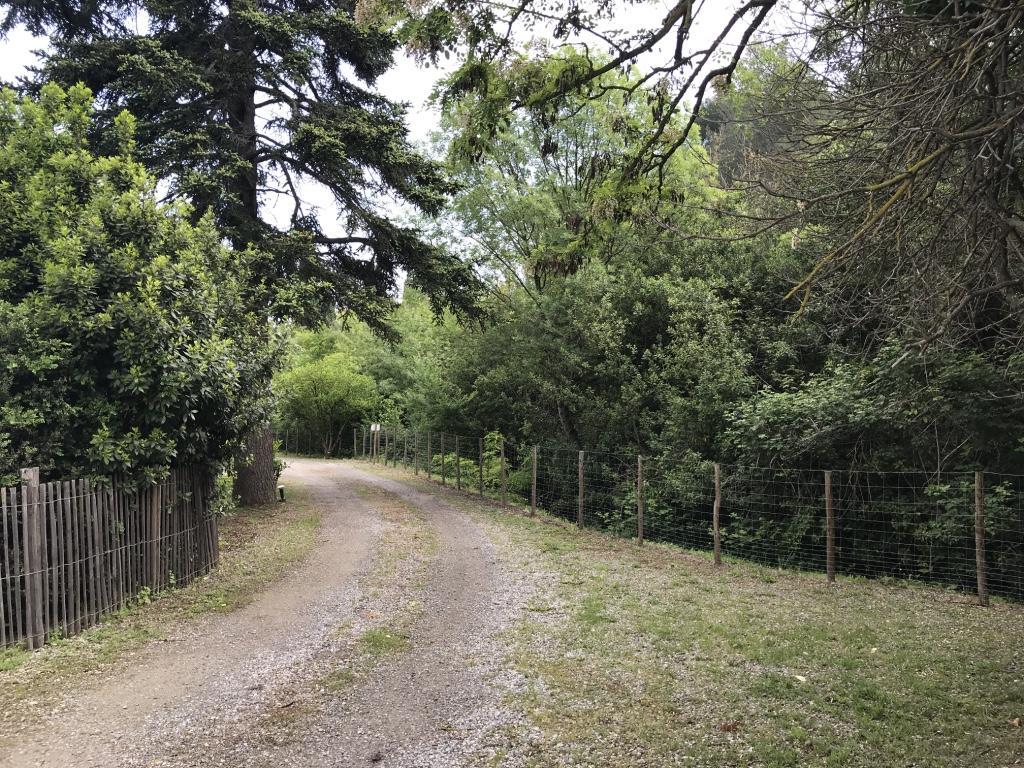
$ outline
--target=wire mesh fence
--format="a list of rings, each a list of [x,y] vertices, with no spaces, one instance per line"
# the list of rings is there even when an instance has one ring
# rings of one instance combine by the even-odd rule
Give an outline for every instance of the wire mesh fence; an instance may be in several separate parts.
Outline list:
[[[875,578],[884,577],[936,583],[977,594],[984,603],[990,593],[1024,600],[1024,477],[991,473],[952,473],[836,471],[730,465],[694,460],[647,459],[632,454],[574,450],[558,445],[523,446],[494,433],[481,437],[383,426],[376,433],[365,426],[353,430],[351,444],[356,458],[405,468],[443,484],[523,508],[529,508],[622,537],[660,541],[773,566]]]

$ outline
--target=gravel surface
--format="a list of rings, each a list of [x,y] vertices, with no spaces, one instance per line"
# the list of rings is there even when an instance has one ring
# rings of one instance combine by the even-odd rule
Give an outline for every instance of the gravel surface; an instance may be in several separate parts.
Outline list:
[[[531,580],[504,567],[498,549],[510,545],[437,497],[394,480],[377,477],[340,462],[292,460],[284,481],[304,485],[324,514],[317,548],[295,571],[234,614],[209,616],[150,646],[113,675],[71,691],[39,726],[12,739],[13,749],[0,754],[0,766],[26,766],[443,766],[516,763],[505,758],[507,732],[525,727],[518,715],[502,706],[503,694],[523,684],[506,666],[502,630],[515,622],[530,594]],[[398,628],[404,647],[382,655],[368,653],[363,640],[367,629]]]

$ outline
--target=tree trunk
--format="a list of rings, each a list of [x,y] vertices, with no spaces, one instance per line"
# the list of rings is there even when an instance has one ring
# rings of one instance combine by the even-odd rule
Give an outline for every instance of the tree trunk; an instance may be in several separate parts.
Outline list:
[[[272,430],[268,426],[256,430],[249,435],[246,442],[247,458],[240,461],[238,465],[234,485],[234,492],[243,506],[254,506],[274,503],[276,496],[276,478],[273,460],[273,450],[274,436]]]
[[[235,150],[240,161],[232,186],[237,198],[227,215],[230,238],[236,248],[243,249],[253,243],[259,230],[258,175],[256,116],[256,59],[253,34],[240,17],[241,12],[252,9],[255,4],[252,0],[229,0],[225,39],[230,56],[233,88],[225,95],[225,105]],[[250,458],[249,464],[240,464],[234,483],[234,490],[243,505],[271,504],[276,498],[276,479],[273,463],[273,435],[269,424],[256,428],[246,439],[246,452]]]

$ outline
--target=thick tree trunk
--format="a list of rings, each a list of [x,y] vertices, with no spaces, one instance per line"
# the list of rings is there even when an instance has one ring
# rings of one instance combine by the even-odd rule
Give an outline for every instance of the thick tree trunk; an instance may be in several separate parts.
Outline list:
[[[239,462],[233,490],[243,506],[254,506],[274,503],[276,496],[276,478],[273,460],[274,434],[268,425],[251,433],[246,442],[247,458]]]
[[[232,187],[238,199],[227,216],[231,238],[236,248],[243,249],[253,243],[259,230],[258,175],[256,117],[256,60],[253,35],[239,16],[240,12],[251,9],[256,5],[252,0],[230,0],[227,4],[226,44],[231,55],[232,87],[226,95],[226,110],[234,144],[240,163]],[[266,504],[274,502],[276,495],[276,480],[273,463],[273,435],[269,425],[263,425],[248,436],[246,450],[252,460],[238,470],[234,485],[235,493],[244,505]]]

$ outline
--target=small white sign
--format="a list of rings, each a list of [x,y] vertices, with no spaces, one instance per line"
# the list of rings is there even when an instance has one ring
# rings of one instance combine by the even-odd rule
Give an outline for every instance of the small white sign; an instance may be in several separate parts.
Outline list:
[[[371,426],[371,432],[379,432],[382,426],[378,423],[373,423]]]

